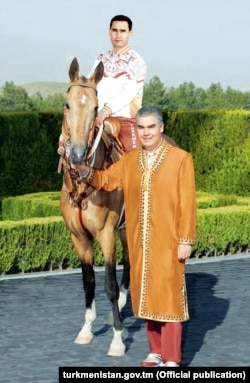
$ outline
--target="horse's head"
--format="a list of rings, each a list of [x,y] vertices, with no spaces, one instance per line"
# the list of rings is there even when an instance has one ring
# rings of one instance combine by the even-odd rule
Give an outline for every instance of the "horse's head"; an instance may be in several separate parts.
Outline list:
[[[79,65],[77,59],[74,57],[69,69],[70,85],[66,94],[65,111],[65,116],[70,138],[69,140],[70,148],[70,159],[73,164],[80,164],[85,161],[89,150],[91,146],[95,127],[94,121],[97,114],[98,104],[97,93],[96,86],[103,76],[103,64],[101,61],[96,68],[92,76],[88,78],[79,75]]]

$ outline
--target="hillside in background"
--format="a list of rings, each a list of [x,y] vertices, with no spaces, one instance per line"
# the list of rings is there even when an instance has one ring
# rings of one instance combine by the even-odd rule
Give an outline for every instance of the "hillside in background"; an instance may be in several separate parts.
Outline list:
[[[37,82],[35,83],[29,83],[21,85],[21,87],[25,89],[30,97],[36,94],[36,93],[40,93],[44,99],[46,97],[49,95],[52,95],[56,93],[61,93],[64,95],[67,90],[69,85],[68,83],[54,82]]]

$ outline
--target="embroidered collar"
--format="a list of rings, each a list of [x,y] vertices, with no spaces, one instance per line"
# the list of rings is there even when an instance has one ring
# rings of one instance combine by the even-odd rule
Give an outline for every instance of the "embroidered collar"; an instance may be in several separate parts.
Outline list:
[[[128,44],[127,46],[121,49],[118,53],[114,53],[113,49],[110,51],[112,56],[120,56],[128,52],[131,48]]]
[[[150,152],[148,151],[146,151],[148,165],[150,166],[154,160],[155,157],[163,141],[163,138],[161,138],[160,142],[154,150]]]

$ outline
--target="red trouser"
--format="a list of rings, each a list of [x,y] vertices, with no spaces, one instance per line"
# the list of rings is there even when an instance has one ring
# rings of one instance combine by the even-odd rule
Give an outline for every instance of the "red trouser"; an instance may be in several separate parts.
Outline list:
[[[173,361],[180,365],[182,355],[181,351],[182,331],[182,322],[160,322],[149,320],[145,320],[146,329],[148,338],[150,353],[156,353],[161,355],[164,363],[168,361]]]
[[[131,118],[115,117],[119,120],[121,128],[120,132],[118,137],[123,146],[124,151],[126,152],[132,149],[140,146],[140,144],[137,133],[136,122],[135,118]]]

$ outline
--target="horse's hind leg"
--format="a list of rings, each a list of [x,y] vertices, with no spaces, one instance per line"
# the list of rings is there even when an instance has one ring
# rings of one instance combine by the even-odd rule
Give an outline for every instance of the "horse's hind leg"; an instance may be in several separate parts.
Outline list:
[[[105,266],[105,290],[108,297],[111,303],[112,309],[113,323],[113,327],[114,335],[111,343],[109,348],[108,355],[113,356],[120,356],[125,354],[125,346],[122,339],[123,325],[118,305],[119,293],[119,287],[116,278],[116,266],[107,264]]]
[[[90,343],[93,338],[92,327],[94,322],[96,318],[95,295],[95,276],[93,266],[93,252],[92,245],[87,238],[83,241],[79,241],[77,238],[72,235],[72,240],[75,247],[77,253],[81,261],[82,272],[83,288],[85,296],[85,319],[84,324],[82,328],[75,339],[75,343],[82,344],[86,344]],[[88,260],[88,263],[85,261]],[[85,246],[82,245],[85,244]]]
[[[122,339],[123,325],[118,305],[119,293],[119,286],[117,282],[116,275],[116,244],[115,235],[112,229],[110,229],[102,233],[100,244],[103,251],[105,262],[105,291],[109,300],[111,303],[113,322],[113,327],[114,335],[109,348],[108,355],[116,356],[120,356],[125,354],[125,346]]]
[[[121,315],[120,315],[122,308],[126,306],[127,301],[127,297],[130,280],[130,271],[129,256],[127,239],[126,234],[126,228],[120,230],[119,234],[123,249],[123,270],[122,277],[119,290],[118,307],[118,312],[112,310],[113,315],[118,315],[117,318],[113,316],[113,323],[114,335],[109,351],[108,355],[124,355],[125,351],[125,345],[123,344],[122,337],[123,323],[120,331],[116,324],[122,323]],[[115,279],[116,281],[116,274]]]
[[[120,312],[125,306],[127,302],[127,297],[130,281],[130,271],[129,256],[127,240],[126,233],[126,228],[119,230],[119,235],[121,242],[123,250],[123,267],[122,276],[120,284],[120,289],[119,293],[118,306]],[[108,316],[106,322],[109,326],[114,324],[113,316],[113,312],[111,311]]]
[[[129,256],[127,239],[126,234],[126,230],[125,228],[119,231],[119,233],[120,239],[122,244],[123,252],[123,270],[122,277],[120,285],[120,291],[118,304],[120,312],[124,306],[125,308],[125,306],[127,302],[127,297],[130,281],[130,271]]]

